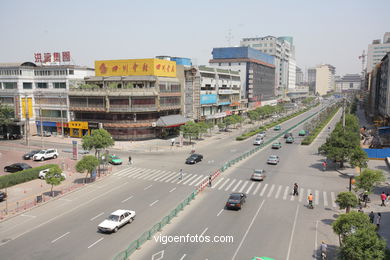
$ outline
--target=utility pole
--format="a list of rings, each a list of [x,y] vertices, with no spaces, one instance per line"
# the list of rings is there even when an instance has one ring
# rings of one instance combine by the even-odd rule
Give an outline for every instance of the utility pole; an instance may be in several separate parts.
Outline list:
[[[29,146],[29,118],[28,105],[28,101],[27,94],[25,94],[25,100],[24,98],[25,102],[25,130],[26,142],[26,146]]]
[[[61,111],[60,109],[61,113],[60,111],[61,115],[61,128],[62,138],[64,138],[64,129],[63,114],[63,104],[62,93],[60,93]],[[65,96],[66,98],[66,95]]]
[[[40,92],[38,92],[39,101],[39,105],[40,121],[40,129],[41,141],[41,145],[42,149],[44,147],[43,136],[43,126],[42,109],[42,93]]]

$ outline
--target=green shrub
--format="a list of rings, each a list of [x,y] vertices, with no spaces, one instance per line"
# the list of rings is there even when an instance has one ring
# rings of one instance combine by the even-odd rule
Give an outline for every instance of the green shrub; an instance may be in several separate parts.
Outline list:
[[[46,164],[48,165],[44,165],[37,167],[25,170],[19,172],[11,173],[6,175],[0,176],[0,189],[6,188],[14,185],[30,181],[38,178],[39,176],[39,172],[42,170],[54,167],[58,167],[58,165],[56,164]]]

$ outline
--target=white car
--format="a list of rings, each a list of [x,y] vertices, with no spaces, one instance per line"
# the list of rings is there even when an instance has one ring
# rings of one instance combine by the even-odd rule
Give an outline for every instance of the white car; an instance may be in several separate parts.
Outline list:
[[[260,145],[264,143],[263,139],[259,138],[256,138],[256,139],[253,144],[254,145]]]
[[[117,232],[119,228],[128,223],[130,223],[134,220],[136,215],[135,211],[128,210],[124,210],[120,209],[121,210],[117,210],[109,215],[107,219],[106,219],[98,225],[98,230],[102,232]]]
[[[263,138],[262,139],[266,136],[266,132],[264,131],[263,131],[257,134],[258,139],[259,138]]]
[[[46,150],[42,150],[38,153],[34,155],[32,159],[35,161],[43,161],[47,159],[54,159],[58,157],[59,155],[56,149],[48,149]]]
[[[275,164],[275,165],[279,163],[279,156],[275,155],[270,155],[267,161],[268,164]]]
[[[44,178],[45,180],[46,175],[49,171],[51,169],[43,169],[45,170],[41,170],[39,173],[39,178],[43,180]],[[66,175],[63,173],[60,174],[65,178],[63,179],[66,179]]]

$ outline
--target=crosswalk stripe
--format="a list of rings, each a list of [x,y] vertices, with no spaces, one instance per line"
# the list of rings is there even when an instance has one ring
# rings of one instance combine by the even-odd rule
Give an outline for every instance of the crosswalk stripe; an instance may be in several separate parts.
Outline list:
[[[306,198],[308,198],[308,197],[311,193],[311,189],[308,189],[307,192]],[[307,201],[308,203],[308,200]]]
[[[318,205],[319,203],[319,191],[317,190],[315,190],[315,196],[314,201],[315,199],[315,205]]]
[[[173,175],[178,176],[178,173],[174,172],[172,172],[168,171],[168,173],[162,178],[158,180],[161,182],[162,182],[169,178],[173,176]]]
[[[267,195],[267,197],[270,197],[275,187],[275,186],[273,183]]]
[[[327,194],[324,190],[323,192],[324,202],[324,206],[328,206],[327,195]]]
[[[287,198],[289,188],[290,187],[286,186],[285,191],[283,196],[283,200],[286,200]]]
[[[188,174],[183,176],[183,178],[179,181],[176,183],[179,184],[190,177],[191,176],[193,175],[190,173]]]
[[[125,168],[121,170],[113,173],[114,176],[117,176],[123,172],[125,172],[130,169],[133,169],[131,168]]]
[[[162,171],[165,173],[163,174],[158,177],[153,180],[155,181],[159,181],[167,176],[167,174],[166,176],[167,171]]]
[[[124,171],[117,175],[118,176],[120,177],[126,175],[126,176],[139,171],[141,169],[139,168],[134,168],[130,169],[128,171]]]
[[[335,202],[335,196],[334,192],[331,192],[332,206],[332,207],[336,208],[337,206]]]
[[[148,173],[148,174],[141,177],[141,179],[144,179],[145,180],[149,178],[155,174],[155,173],[159,171],[158,169],[153,169],[149,172]]]
[[[149,176],[150,173],[154,171],[155,170],[152,169],[144,171],[143,170],[142,174],[141,174],[137,176],[132,178],[138,179],[141,179],[146,177]]]
[[[261,186],[262,183],[258,183],[257,187],[256,188],[253,193],[253,195],[255,195]]]
[[[199,175],[199,177],[194,180],[190,183],[188,184],[191,186],[198,182],[202,177],[203,179],[203,175]]]
[[[246,185],[250,182],[247,181],[245,181],[243,185],[239,191],[240,192],[241,192],[245,189]]]
[[[281,184],[278,188],[277,193],[276,191],[275,199],[278,199],[279,196],[282,188]]]
[[[150,175],[144,178],[146,180],[151,180],[159,175],[163,173],[163,171],[159,169],[154,170],[153,173],[152,171]]]
[[[239,181],[233,189],[233,191],[236,191],[239,185],[241,184],[242,180],[239,180]]]
[[[260,196],[264,196],[262,195],[264,194],[266,189],[267,189],[268,185],[269,184],[265,184],[265,185],[260,194]]]
[[[190,178],[188,179],[184,182],[182,183],[185,184],[187,183],[196,177],[197,176],[199,175],[195,174]]]
[[[252,182],[248,189],[247,188],[246,194],[249,194],[250,190],[251,190],[255,183],[256,182]]]
[[[218,180],[212,187],[212,189],[215,189],[218,185],[221,181],[222,183],[222,180],[225,178],[221,177],[222,178]]]
[[[180,175],[180,172],[175,172],[175,174],[174,174],[170,177],[165,180],[165,182],[173,182],[171,181],[175,180],[179,179]]]
[[[231,183],[226,187],[225,191],[226,191],[235,183],[236,179],[233,179]]]
[[[201,184],[201,183],[207,179],[208,179],[208,176],[204,176],[204,178],[203,178],[194,185],[197,186]]]
[[[302,201],[304,190],[302,187],[300,190],[299,198],[299,202],[303,202]]]
[[[144,171],[144,169],[140,169],[140,170],[134,172],[130,174],[125,175],[122,177],[134,178],[139,175],[142,175]]]
[[[225,184],[229,182],[230,179],[228,177],[225,182],[217,189],[220,190],[224,187]]]

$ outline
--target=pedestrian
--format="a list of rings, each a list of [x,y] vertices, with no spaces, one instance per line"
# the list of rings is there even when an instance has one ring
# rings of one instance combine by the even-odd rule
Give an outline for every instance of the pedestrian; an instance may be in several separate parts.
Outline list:
[[[130,156],[128,157],[129,163],[130,166],[132,163],[132,157]]]
[[[363,213],[364,213],[363,208],[362,210],[362,206],[359,206],[358,212]]]
[[[386,199],[385,204],[388,205],[390,198],[390,194],[388,191],[386,194]]]
[[[213,186],[212,185],[212,178],[210,174],[209,176],[209,187]]]
[[[381,206],[386,206],[385,203],[385,201],[387,197],[384,191],[383,191],[381,195],[380,195],[382,202]]]
[[[379,211],[377,214],[376,221],[377,229],[378,231],[380,226],[381,220],[381,214]]]
[[[298,196],[298,184],[296,183],[294,183],[293,194],[293,196]]]
[[[179,174],[179,179],[182,180],[183,178],[183,171],[184,170],[180,169]]]
[[[375,215],[373,211],[371,211],[369,215],[370,222],[373,224],[374,223]]]
[[[172,140],[171,138],[171,146],[174,146],[175,141],[174,137]]]

